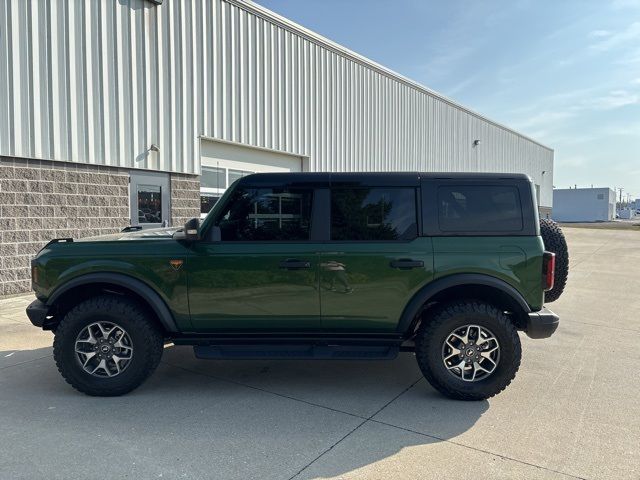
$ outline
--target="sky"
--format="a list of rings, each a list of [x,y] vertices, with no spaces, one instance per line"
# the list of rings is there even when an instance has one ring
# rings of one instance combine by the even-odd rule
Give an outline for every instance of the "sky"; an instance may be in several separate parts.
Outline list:
[[[354,51],[455,100],[465,106],[527,135],[555,150],[554,186],[558,188],[599,186],[624,189],[623,196],[640,197],[640,0],[413,0],[256,0],[262,5]]]

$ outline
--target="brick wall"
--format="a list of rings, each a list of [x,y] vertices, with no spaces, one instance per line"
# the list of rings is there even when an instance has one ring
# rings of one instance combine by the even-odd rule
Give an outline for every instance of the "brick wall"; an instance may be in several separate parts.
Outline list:
[[[179,174],[171,174],[171,224],[174,226],[181,226],[189,219],[200,216],[200,183],[199,176]]]
[[[129,173],[128,169],[63,162],[0,157],[0,296],[30,291],[30,260],[44,244],[53,238],[69,237],[76,238],[115,233],[130,224],[129,189]],[[200,216],[199,177],[193,175],[171,174],[171,225],[181,225],[191,218]]]
[[[65,237],[77,238],[117,232],[130,223],[129,214],[128,171],[118,168],[37,160],[15,159],[0,156],[0,295],[24,292],[30,290],[30,258],[46,243],[52,238]]]

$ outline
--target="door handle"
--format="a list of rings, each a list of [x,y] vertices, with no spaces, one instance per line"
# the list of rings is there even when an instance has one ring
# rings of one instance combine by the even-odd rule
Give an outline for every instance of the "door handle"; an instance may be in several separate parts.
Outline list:
[[[415,268],[424,268],[424,262],[420,260],[404,259],[400,259],[398,260],[394,260],[390,262],[390,268],[396,268],[402,270],[407,270]]]
[[[287,259],[280,262],[278,267],[282,269],[293,270],[308,269],[311,265],[309,261],[300,260],[294,259]]]

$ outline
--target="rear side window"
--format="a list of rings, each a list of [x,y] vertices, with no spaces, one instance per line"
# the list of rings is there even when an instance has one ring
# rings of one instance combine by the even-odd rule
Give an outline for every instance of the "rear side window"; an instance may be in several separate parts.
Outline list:
[[[439,229],[444,232],[514,232],[523,230],[523,223],[521,203],[518,189],[513,186],[469,185],[448,185],[438,187],[438,215]]]
[[[218,223],[221,230],[221,240],[226,241],[308,241],[310,236],[310,225],[313,191],[309,189],[261,188],[240,188],[236,189],[228,202],[229,208],[224,212]]]
[[[338,241],[376,241],[411,240],[417,236],[417,223],[416,192],[415,188],[336,188],[331,190],[331,240]]]

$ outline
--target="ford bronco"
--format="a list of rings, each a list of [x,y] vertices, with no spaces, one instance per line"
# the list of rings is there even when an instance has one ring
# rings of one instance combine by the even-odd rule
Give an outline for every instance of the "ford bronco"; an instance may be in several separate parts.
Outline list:
[[[558,317],[543,305],[559,296],[566,280],[567,254],[563,234],[552,221],[539,221],[534,185],[526,175],[507,174],[333,173],[272,173],[249,175],[233,183],[202,222],[193,218],[184,227],[133,231],[92,238],[51,240],[32,261],[32,283],[37,299],[26,309],[32,324],[54,333],[54,359],[66,382],[87,395],[118,396],[138,387],[158,366],[165,342],[193,346],[196,357],[207,359],[293,359],[360,360],[393,359],[400,352],[414,352],[421,371],[434,388],[452,398],[466,400],[486,399],[502,391],[515,376],[521,362],[520,330],[532,338],[547,338],[557,329]]]

